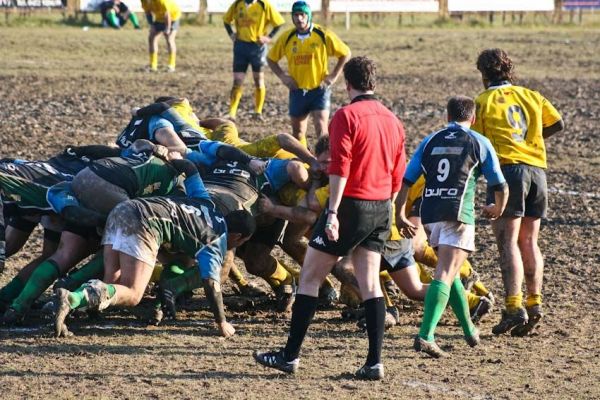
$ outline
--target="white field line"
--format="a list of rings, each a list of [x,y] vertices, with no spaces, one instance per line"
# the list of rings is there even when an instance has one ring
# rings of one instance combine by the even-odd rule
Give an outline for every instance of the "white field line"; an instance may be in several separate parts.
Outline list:
[[[454,389],[447,385],[442,383],[434,382],[424,382],[417,380],[410,380],[402,382],[403,385],[413,388],[419,388],[434,393],[450,393],[456,396],[473,400],[490,400],[494,397],[487,395],[474,395],[465,391],[458,389]]]
[[[547,190],[551,193],[556,193],[561,195],[570,196],[578,196],[592,198],[600,198],[600,193],[582,192],[570,190],[566,190],[554,188],[550,188]]]

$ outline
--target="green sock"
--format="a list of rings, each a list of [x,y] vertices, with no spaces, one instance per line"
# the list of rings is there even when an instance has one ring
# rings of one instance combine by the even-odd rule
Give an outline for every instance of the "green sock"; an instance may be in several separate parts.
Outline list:
[[[450,291],[450,287],[438,280],[433,280],[430,285],[424,300],[424,313],[419,333],[420,337],[430,342],[434,340],[434,331],[447,305]]]
[[[100,254],[95,256],[86,264],[81,267],[77,270],[69,274],[66,278],[66,283],[65,288],[68,290],[73,290],[79,287],[89,280],[94,279],[101,279],[103,275],[104,269],[103,255]]]
[[[165,288],[169,289],[174,293],[176,297],[183,293],[187,292],[202,286],[200,275],[196,268],[191,268],[184,271],[184,273],[174,277],[164,282]]]
[[[130,12],[129,17],[129,19],[135,28],[138,29],[140,28],[139,22],[137,16],[134,12]]]
[[[116,14],[114,10],[112,10],[107,13],[107,19],[111,27],[118,28],[120,25],[118,20],[116,16]]]
[[[12,302],[11,307],[15,309],[18,312],[24,312],[30,308],[32,303],[60,276],[59,267],[53,260],[46,260],[39,265],[32,274],[26,283],[25,286],[17,298]]]
[[[0,301],[6,304],[10,304],[15,298],[19,296],[25,285],[19,278],[18,276],[14,277],[9,283],[0,290]]]
[[[471,320],[469,308],[464,287],[459,278],[457,276],[454,280],[450,288],[450,293],[448,302],[459,322],[463,330],[464,336],[470,336],[473,334],[475,327]]]

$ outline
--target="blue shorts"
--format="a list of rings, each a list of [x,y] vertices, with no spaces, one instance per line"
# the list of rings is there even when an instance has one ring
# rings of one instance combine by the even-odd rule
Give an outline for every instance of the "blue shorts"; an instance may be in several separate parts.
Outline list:
[[[233,72],[246,72],[248,68],[250,64],[253,72],[261,72],[262,68],[266,64],[267,46],[251,42],[236,40],[234,43]]]
[[[307,91],[302,89],[293,90],[289,92],[289,115],[292,117],[304,117],[312,111],[323,110],[329,110],[330,106],[331,90],[328,88],[323,90],[321,87]]]
[[[286,184],[290,182],[290,177],[287,171],[287,166],[290,161],[289,159],[270,159],[265,170],[264,174],[268,181],[273,192],[277,192]]]
[[[157,32],[164,32],[166,29],[166,23],[162,22],[153,22],[152,25]],[[172,31],[176,31],[179,29],[180,21],[176,20],[171,22],[171,29]]]
[[[390,272],[395,272],[416,264],[414,257],[414,252],[412,244],[412,239],[404,238],[400,240],[387,240],[381,260],[381,269]]]

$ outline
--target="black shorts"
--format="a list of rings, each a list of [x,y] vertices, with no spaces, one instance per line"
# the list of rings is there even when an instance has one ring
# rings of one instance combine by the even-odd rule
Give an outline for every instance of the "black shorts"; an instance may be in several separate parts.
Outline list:
[[[245,243],[259,243],[264,245],[270,248],[274,248],[277,244],[281,243],[281,239],[283,236],[287,222],[287,221],[280,219],[275,219],[274,221],[266,225],[257,224],[257,228],[253,236]],[[244,243],[240,248],[242,252],[245,244]]]
[[[522,164],[516,164],[512,165],[503,165],[501,168],[509,189],[509,196],[506,208],[502,216],[509,217],[522,217],[545,218],[548,206],[548,193],[545,170],[541,168]],[[494,192],[488,189],[487,198],[488,204],[495,202]]]
[[[327,220],[326,207],[315,226],[309,245],[314,248],[323,252],[341,257],[349,254],[358,246],[379,253],[383,252],[385,243],[388,237],[391,224],[391,200],[373,201],[356,199],[343,196],[338,210],[339,230],[339,239],[335,242],[329,241],[325,232],[325,225]]]
[[[234,47],[233,51],[234,55],[233,60],[233,72],[246,72],[249,64],[251,66],[253,72],[261,72],[262,68],[266,64],[267,46],[255,43],[236,40],[234,43]]]
[[[400,240],[388,240],[385,244],[384,252],[383,252],[381,260],[381,269],[390,272],[395,272],[416,264],[414,257],[414,251],[412,241],[412,239],[405,238]]]

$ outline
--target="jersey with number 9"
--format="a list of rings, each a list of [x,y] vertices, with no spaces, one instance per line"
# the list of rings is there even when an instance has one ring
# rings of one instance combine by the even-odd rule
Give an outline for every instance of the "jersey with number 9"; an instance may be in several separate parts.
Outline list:
[[[476,100],[476,120],[472,129],[486,136],[491,142],[502,165],[511,164],[525,164],[542,168],[546,168],[546,150],[542,134],[543,128],[548,127],[561,120],[561,116],[552,104],[539,93],[529,89],[507,83],[497,86],[492,86],[478,96]]]

